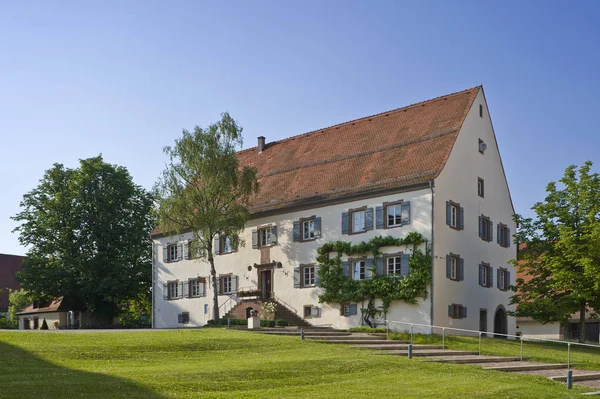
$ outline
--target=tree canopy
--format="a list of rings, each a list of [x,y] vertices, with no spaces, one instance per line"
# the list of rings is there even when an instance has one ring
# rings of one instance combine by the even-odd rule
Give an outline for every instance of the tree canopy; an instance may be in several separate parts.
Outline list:
[[[57,296],[67,296],[82,303],[85,309],[110,320],[118,314],[121,302],[137,297],[140,292],[148,292],[151,285],[151,244],[149,234],[154,224],[152,216],[152,198],[142,187],[135,184],[126,168],[106,163],[99,157],[80,160],[79,168],[71,169],[57,163],[45,173],[38,186],[24,196],[21,203],[22,211],[12,218],[21,223],[15,230],[19,235],[20,244],[29,247],[22,271],[18,276],[21,285],[35,299],[44,301]]]
[[[515,216],[518,227],[516,238],[518,242],[526,244],[526,249],[520,252],[520,261],[513,263],[528,277],[517,279],[517,293],[512,298],[511,303],[517,304],[516,316],[530,317],[542,323],[567,321],[573,313],[579,313],[580,323],[580,341],[584,340],[584,326],[586,314],[600,308],[600,176],[596,173],[591,173],[592,162],[587,161],[582,167],[569,166],[559,184],[552,182],[548,184],[546,189],[547,195],[544,201],[536,203],[532,208],[536,216],[532,218],[526,218],[519,215]]]
[[[174,145],[165,147],[164,152],[169,156],[169,162],[155,186],[154,195],[158,205],[158,221],[161,231],[166,234],[179,234],[190,231],[194,237],[190,249],[209,261],[211,269],[211,280],[213,288],[213,318],[219,319],[216,272],[213,253],[213,240],[217,237],[228,237],[234,245],[244,245],[239,239],[239,235],[250,215],[247,206],[252,194],[258,192],[257,169],[246,166],[240,167],[236,151],[242,147],[242,127],[227,113],[223,113],[221,120],[204,128],[196,126],[192,133],[184,129],[182,137],[176,140]]]

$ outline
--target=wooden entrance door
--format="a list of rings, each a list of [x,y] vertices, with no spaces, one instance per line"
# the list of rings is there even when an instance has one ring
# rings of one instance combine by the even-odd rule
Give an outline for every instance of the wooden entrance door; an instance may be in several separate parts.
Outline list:
[[[273,290],[272,274],[272,270],[268,269],[270,270],[265,270],[261,271],[261,279],[260,281],[261,283],[262,299],[265,300],[271,299]]]

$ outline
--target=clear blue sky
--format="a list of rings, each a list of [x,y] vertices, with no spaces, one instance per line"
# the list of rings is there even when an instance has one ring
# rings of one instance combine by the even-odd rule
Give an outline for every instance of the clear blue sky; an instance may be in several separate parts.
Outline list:
[[[244,126],[245,146],[253,146],[259,134],[271,141],[483,84],[517,212],[526,214],[533,203],[543,198],[546,182],[560,178],[566,166],[592,159],[600,171],[600,138],[597,117],[600,112],[600,1],[319,1],[302,2],[232,1],[227,3],[192,1],[17,1],[0,3],[0,253],[23,254],[9,217],[17,213],[22,195],[36,186],[43,173],[57,161],[73,168],[79,159],[102,154],[106,161],[126,166],[138,184],[150,189],[164,166],[163,148],[180,135],[181,129],[211,123],[226,109]]]

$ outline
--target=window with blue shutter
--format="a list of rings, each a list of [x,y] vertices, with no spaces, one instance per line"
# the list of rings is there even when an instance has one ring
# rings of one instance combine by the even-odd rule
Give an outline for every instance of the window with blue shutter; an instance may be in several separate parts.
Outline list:
[[[293,278],[294,288],[300,288],[301,286],[301,278],[300,267],[295,267],[297,268],[294,268]]]
[[[345,212],[343,213],[342,214],[342,234],[349,234],[350,232],[350,225],[349,212]]]
[[[293,229],[293,241],[300,242],[308,241],[312,241],[317,239],[321,237],[321,217],[312,216],[311,217],[303,218],[296,222],[294,222]]]
[[[410,255],[406,254],[403,254],[401,258],[402,258],[401,263],[401,275],[403,276],[407,276],[409,273],[409,261]]]
[[[411,216],[410,205],[410,201],[398,200],[400,201],[389,203],[384,203],[382,207],[377,207],[377,228],[387,228],[400,227],[404,225],[410,224]]]
[[[293,242],[299,242],[300,240],[301,235],[300,234],[300,221],[294,221],[293,224]]]
[[[464,230],[464,209],[458,203],[451,201],[446,201],[446,224],[452,228],[458,230]]]
[[[479,285],[483,287],[487,287],[488,288],[493,286],[493,268],[487,263],[483,262],[479,264]]]
[[[450,304],[452,305],[448,305],[448,316],[452,318],[453,319],[462,319],[467,317],[467,308],[462,305],[458,304]]]
[[[493,240],[493,223],[490,219],[490,218],[484,215],[480,215],[479,218],[479,236],[482,240],[487,241],[489,242]]]
[[[384,269],[384,260],[382,257],[378,257],[375,262],[376,266],[376,275],[382,276],[385,272]]]
[[[350,209],[349,211],[342,214],[342,234],[356,234],[365,232],[374,228],[374,221],[373,208],[369,208],[363,207],[364,208]]]
[[[511,239],[510,234],[510,230],[506,225],[502,223],[498,223],[497,226],[497,243],[501,246],[506,248],[510,247],[510,243]]]
[[[446,276],[451,280],[456,281],[460,281],[464,280],[464,260],[460,256],[456,254],[451,253],[446,256]]]
[[[221,241],[219,237],[215,237],[213,241],[213,251],[215,255],[219,255],[221,251],[220,249],[220,245]]]
[[[341,264],[342,268],[342,272],[344,276],[348,277],[352,277],[350,273],[350,265],[348,261],[342,261]]]
[[[277,226],[271,226],[261,227],[257,229],[252,231],[252,248],[258,248],[272,246],[277,244]]]
[[[375,214],[376,212],[376,229],[382,229],[385,227],[384,220],[384,207],[382,206],[377,206],[376,209]]]
[[[252,248],[256,249],[256,248],[260,247],[258,245],[258,230],[252,230]]]

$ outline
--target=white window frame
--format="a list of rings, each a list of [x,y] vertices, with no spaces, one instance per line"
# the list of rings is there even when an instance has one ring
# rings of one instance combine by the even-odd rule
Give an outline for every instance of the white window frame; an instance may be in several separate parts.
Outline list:
[[[302,221],[302,230],[303,238],[302,236],[303,241],[313,240],[315,237],[315,222],[314,218]]]
[[[200,279],[192,279],[194,280],[190,280],[190,288],[189,286],[190,297],[199,297],[201,296],[200,291],[200,285],[205,283],[200,282]]]
[[[390,205],[386,206],[386,219],[387,227],[394,227],[401,226],[402,224],[402,218],[401,203],[397,203],[399,204]],[[393,223],[390,223],[390,215],[393,219]]]
[[[481,276],[480,285],[484,287],[488,287],[489,276],[488,275],[490,271],[488,266],[484,264],[483,264]]]
[[[231,243],[231,238],[228,236],[226,236],[222,238],[221,243],[222,247],[220,253],[226,254],[224,253],[229,253],[233,252],[232,244]]]
[[[358,260],[352,262],[352,279],[355,280],[365,280],[366,278],[366,264],[365,260]]]
[[[272,231],[272,227],[270,226],[268,227],[262,228],[258,230],[258,233],[259,247],[266,247],[272,245],[271,237]]]
[[[352,233],[361,233],[366,231],[366,209],[362,209],[360,210],[352,211],[351,214],[351,221]],[[358,220],[355,219],[358,217]]]
[[[315,271],[316,273],[315,266],[313,265],[307,265],[309,266],[304,266],[301,268],[302,272],[302,287],[308,287],[315,286],[316,284],[316,276]]]
[[[498,284],[501,290],[505,290],[507,289],[506,280],[506,270],[502,269],[500,269],[500,272],[498,278],[499,279]]]
[[[232,292],[231,287],[232,289],[232,276],[230,275],[226,275],[228,276],[221,276],[222,281],[223,291],[221,294],[231,294]]]
[[[450,206],[450,227],[454,228],[458,228],[458,224],[459,210],[457,205],[451,203]]]
[[[167,247],[167,255],[168,253],[167,261],[169,262],[173,262],[178,260],[178,249],[179,245],[177,244],[169,244]]]
[[[450,256],[450,279],[453,280],[458,280],[459,259],[457,256]]]
[[[168,291],[168,299],[171,300],[179,298],[179,281],[171,281],[167,283]]]
[[[401,270],[401,265],[402,257],[400,256],[391,256],[387,258],[387,262],[386,269],[388,275],[401,275],[402,271]],[[391,260],[392,264],[389,264]],[[391,271],[390,269],[391,266]]]

